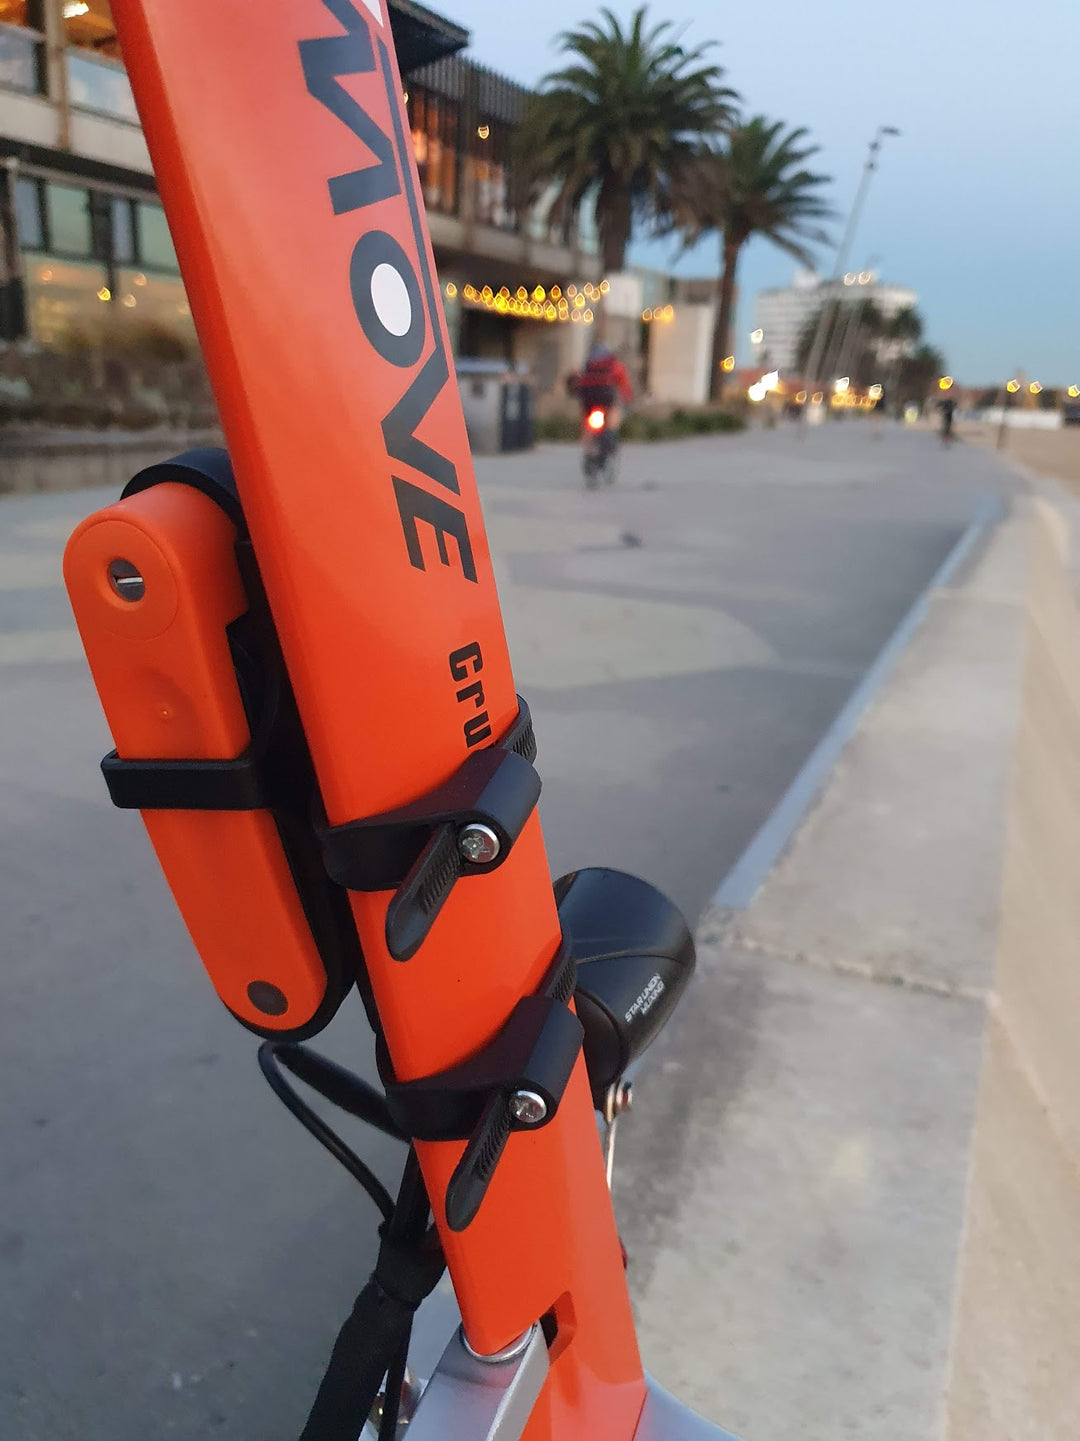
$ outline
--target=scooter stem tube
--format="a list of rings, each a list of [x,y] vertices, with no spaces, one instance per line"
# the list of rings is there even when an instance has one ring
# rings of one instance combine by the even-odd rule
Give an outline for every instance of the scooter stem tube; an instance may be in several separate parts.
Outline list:
[[[239,490],[331,824],[400,807],[448,780],[473,746],[498,739],[516,716],[515,693],[384,0],[112,0],[115,19],[238,481]],[[442,1200],[463,1145],[431,1142],[418,1147],[470,1344],[482,1354],[501,1349],[553,1309],[558,1323],[551,1373],[526,1434],[533,1441],[630,1441],[645,1395],[621,1258],[583,1064],[580,1059],[554,1121],[536,1133],[512,1135],[477,1218],[460,1234],[446,1228]],[[520,997],[537,989],[560,938],[539,822],[534,814],[501,869],[458,884],[419,952],[405,964],[391,959],[383,937],[388,894],[351,896],[393,1067],[401,1080],[438,1072],[489,1042]]]

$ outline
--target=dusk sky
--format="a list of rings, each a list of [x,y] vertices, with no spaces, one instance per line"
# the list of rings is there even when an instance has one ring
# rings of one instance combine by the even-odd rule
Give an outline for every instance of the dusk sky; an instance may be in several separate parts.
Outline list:
[[[855,269],[872,264],[884,278],[916,288],[929,339],[943,350],[953,373],[964,383],[990,382],[1020,370],[1048,385],[1080,384],[1080,209],[1077,152],[1080,141],[1080,4],[1077,0],[1041,0],[1037,5],[988,0],[914,0],[908,5],[725,4],[720,0],[653,0],[651,16],[676,21],[687,45],[715,39],[728,82],[743,95],[745,111],[807,126],[822,149],[815,167],[835,177],[832,200],[845,214],[853,198],[868,143],[879,123],[897,126],[903,136],[887,141],[851,257]],[[581,0],[436,0],[435,7],[472,31],[471,56],[524,83],[535,84],[559,59],[553,40],[557,33],[599,12]],[[744,357],[754,291],[790,281],[794,265],[785,255],[759,240],[746,248],[739,277],[743,300],[736,328]],[[635,261],[688,274],[715,274],[716,244],[708,243],[675,262],[677,246],[635,244]],[[625,19],[635,6],[616,0],[614,11]]]

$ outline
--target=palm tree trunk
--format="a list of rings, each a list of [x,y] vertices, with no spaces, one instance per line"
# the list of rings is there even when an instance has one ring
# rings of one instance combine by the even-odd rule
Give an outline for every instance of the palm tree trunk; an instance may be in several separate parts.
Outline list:
[[[722,267],[717,286],[717,310],[712,349],[709,390],[710,399],[717,404],[722,401],[726,373],[721,362],[731,353],[729,349],[733,307],[734,303],[736,272],[741,244],[725,239],[722,245]]]
[[[601,256],[605,278],[623,271],[632,227],[632,203],[629,191],[612,186],[603,186],[598,201],[598,227],[600,234]],[[608,319],[605,306],[602,302],[595,307],[594,337],[597,344],[606,342],[609,335]]]

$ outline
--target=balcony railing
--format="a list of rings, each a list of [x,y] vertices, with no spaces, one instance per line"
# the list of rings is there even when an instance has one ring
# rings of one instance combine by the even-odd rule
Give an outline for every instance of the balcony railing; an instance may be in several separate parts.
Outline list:
[[[0,87],[16,90],[31,94],[44,93],[44,83],[43,36],[25,28],[0,24]]]
[[[75,108],[94,112],[137,125],[139,121],[134,99],[125,69],[119,62],[93,56],[75,49],[68,49],[67,57],[69,97],[71,105]]]

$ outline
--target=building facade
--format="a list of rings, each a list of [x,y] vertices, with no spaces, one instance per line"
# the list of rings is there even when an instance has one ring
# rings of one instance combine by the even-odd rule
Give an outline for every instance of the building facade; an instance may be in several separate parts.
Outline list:
[[[48,346],[142,332],[160,332],[194,344],[191,320],[165,218],[156,195],[148,156],[106,0],[0,0],[0,289],[0,338],[32,338]]]
[[[194,330],[107,0],[0,0],[0,338],[63,348],[85,343],[118,346],[143,338],[195,348]],[[586,304],[572,302],[601,281],[594,228],[548,223],[549,204],[522,205],[514,175],[514,133],[529,97],[526,89],[462,57],[468,33],[413,0],[386,0],[405,85],[406,104],[455,351],[529,368],[541,389],[551,388],[580,360],[587,343]]]
[[[872,271],[851,273],[836,281],[824,281],[811,272],[797,271],[791,286],[761,290],[755,298],[751,344],[754,364],[784,371],[797,371],[800,340],[808,323],[827,301],[872,302],[887,318],[916,305],[918,297],[913,289],[884,282]]]
[[[551,391],[584,354],[594,303],[588,294],[602,282],[595,227],[587,207],[576,225],[551,221],[551,195],[524,205],[514,168],[515,134],[529,99],[529,90],[455,53],[412,71],[406,82],[406,104],[452,341],[457,354],[527,367],[540,391]]]

